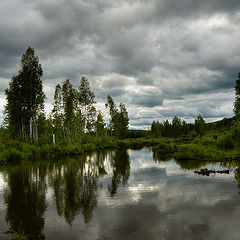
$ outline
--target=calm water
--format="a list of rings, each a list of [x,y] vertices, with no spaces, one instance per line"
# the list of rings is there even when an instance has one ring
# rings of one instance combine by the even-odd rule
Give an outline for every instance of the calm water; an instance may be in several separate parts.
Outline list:
[[[200,163],[195,161],[179,162],[159,156],[150,149],[125,150],[98,152],[80,158],[37,162],[32,164],[28,162],[0,168],[0,233],[9,229],[17,231],[23,231],[30,236],[30,239],[69,239],[73,240],[82,239],[200,239],[215,239],[234,240],[240,239],[240,196],[239,192],[240,180],[240,171],[235,163],[224,165],[220,163],[214,164]],[[201,176],[194,174],[194,169],[199,169],[204,166],[218,170],[230,168],[230,175],[218,174],[207,176]]]

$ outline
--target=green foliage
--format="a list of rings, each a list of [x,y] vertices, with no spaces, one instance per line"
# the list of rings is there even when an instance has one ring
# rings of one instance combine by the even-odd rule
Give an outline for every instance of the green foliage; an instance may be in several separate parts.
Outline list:
[[[101,111],[98,111],[97,118],[95,123],[95,127],[96,135],[97,137],[101,137],[105,136],[105,125],[106,125],[104,120],[103,115]]]
[[[58,139],[63,137],[63,116],[64,118],[63,111],[63,104],[62,89],[60,85],[58,83],[56,87],[55,86],[54,102],[53,107],[50,118],[53,133],[54,133],[57,139],[57,143],[58,141]]]
[[[159,143],[155,148],[154,146],[155,151],[156,151],[161,154],[169,154],[174,152],[175,150],[175,146],[174,144],[166,143],[162,142],[164,143]]]
[[[173,137],[178,137],[182,136],[183,128],[182,122],[180,118],[176,116],[174,116],[172,120],[172,133]]]
[[[197,136],[197,132],[194,130],[193,130],[189,132],[188,135],[189,137],[193,137],[193,138]]]
[[[140,138],[149,137],[151,136],[151,132],[148,130],[131,129],[130,129],[129,128],[127,138]]]
[[[231,136],[229,135],[223,135],[225,136],[220,136],[217,140],[217,146],[221,149],[230,150],[234,148],[234,142]]]
[[[155,137],[159,137],[161,136],[168,137],[172,137],[176,138],[181,137],[186,137],[188,134],[190,130],[190,126],[183,120],[176,116],[174,116],[171,123],[167,120],[162,123],[164,124],[162,124],[157,121],[158,122],[154,121],[153,122],[151,126],[151,135]]]
[[[239,146],[240,140],[240,121],[235,121],[232,125],[230,131],[231,136],[233,137],[234,141],[238,143]]]
[[[151,127],[151,135],[155,137],[158,137],[163,135],[164,128],[162,124],[157,121],[158,122],[153,121]]]
[[[234,151],[219,150],[214,146],[204,146],[200,144],[190,144],[186,145],[181,145],[177,147],[177,149],[176,158],[180,160],[195,159],[202,159],[212,161],[220,161],[228,159],[234,159],[239,157],[239,154],[238,154]]]
[[[83,132],[86,132],[87,129],[89,133],[90,132],[93,131],[95,118],[96,114],[96,110],[94,106],[92,105],[96,102],[94,101],[95,95],[93,91],[91,91],[89,82],[87,78],[86,77],[82,77],[79,88],[78,97],[79,95],[78,101],[79,107],[81,112],[83,124]]]
[[[27,236],[23,233],[14,233],[13,238],[12,236],[12,240],[28,240]]]
[[[127,137],[128,132],[128,128],[129,122],[128,113],[124,104],[122,103],[121,102],[118,110],[111,96],[109,94],[107,98],[107,103],[104,105],[108,108],[109,108],[111,118],[109,124],[110,135],[114,136],[120,139],[123,139]]]
[[[73,88],[71,83],[70,83],[69,79],[66,79],[63,84],[62,89],[63,106],[63,110],[64,114],[63,113],[64,132],[64,136],[67,137],[69,141],[71,141],[73,136],[74,130],[74,115],[76,108],[76,103],[75,105],[76,97],[76,93]]]
[[[206,125],[205,121],[200,114],[199,114],[197,118],[195,120],[195,129],[196,133],[200,136],[204,136],[202,135],[204,134],[206,129]]]
[[[234,123],[235,119],[237,118],[235,117],[231,117],[233,118],[225,118],[221,120],[209,123],[207,123],[207,131],[216,131],[229,130]]]
[[[15,161],[23,159],[24,154],[23,153],[23,152],[19,150],[14,148],[10,148],[10,149],[5,150],[3,154],[3,158],[8,162],[11,161]]]
[[[163,132],[163,136],[166,137],[171,137],[172,135],[172,126],[167,119],[166,121],[164,121],[163,125],[164,127]]]
[[[236,97],[235,95],[234,110],[235,115],[239,120],[240,114],[240,71],[238,74],[238,80],[236,80],[235,91],[235,93]]]
[[[203,136],[203,137],[199,139],[199,143],[204,146],[215,145],[216,145],[216,141],[213,137]]]
[[[29,47],[23,55],[21,61],[21,68],[18,74],[12,78],[9,84],[9,88],[5,91],[7,103],[5,107],[5,121],[7,122],[12,138],[21,137],[25,140],[29,139],[37,143],[38,139],[37,120],[40,114],[44,114],[43,113],[45,96],[43,92],[43,88],[41,78],[43,73],[38,57],[34,55],[34,48]]]

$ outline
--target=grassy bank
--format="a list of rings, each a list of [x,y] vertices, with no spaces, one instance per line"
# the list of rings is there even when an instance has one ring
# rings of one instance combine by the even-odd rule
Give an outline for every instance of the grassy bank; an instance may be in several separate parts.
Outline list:
[[[60,156],[80,155],[89,152],[102,149],[112,149],[123,148],[140,149],[144,147],[154,146],[154,151],[165,156],[170,154],[176,156],[176,160],[202,159],[212,161],[219,161],[232,159],[236,160],[240,160],[240,145],[239,140],[240,131],[230,131],[218,135],[215,133],[210,133],[202,137],[188,138],[169,138],[163,137],[155,138],[151,137],[139,138],[130,138],[123,140],[109,137],[99,138],[89,136],[81,143],[77,143],[63,142],[55,145],[51,144],[43,144],[39,146],[32,144],[26,143],[8,138],[0,138],[0,161],[3,163],[25,159],[45,158]]]
[[[130,139],[120,140],[113,138],[89,138],[87,142],[83,144],[77,143],[68,143],[56,144],[56,147],[52,144],[47,144],[39,146],[33,144],[25,143],[15,140],[8,140],[4,142],[2,141],[0,145],[0,161],[3,163],[25,159],[30,159],[46,157],[65,156],[76,155],[80,155],[84,153],[93,151],[101,149],[111,149],[124,148],[139,149],[143,147],[154,146],[162,143],[163,139],[144,138]]]
[[[190,159],[199,160],[217,161],[230,160],[240,160],[240,149],[238,141],[234,141],[234,138],[230,135],[221,135],[216,138],[215,136],[208,136],[198,137],[192,140],[187,142],[183,139],[172,139],[167,142],[162,143],[155,147],[155,151],[159,152],[161,154],[173,154],[177,160],[192,160]]]
[[[203,146],[199,144],[190,144],[188,145],[183,145],[177,146],[176,157],[176,158],[180,160],[197,159],[211,160],[215,161],[220,160],[218,161],[227,160],[238,160],[240,159],[240,155],[239,151],[235,150],[223,150],[216,148],[218,147],[210,146]]]

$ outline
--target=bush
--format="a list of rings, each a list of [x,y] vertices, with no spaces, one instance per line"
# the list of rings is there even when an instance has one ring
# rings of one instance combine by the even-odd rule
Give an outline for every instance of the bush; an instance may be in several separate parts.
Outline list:
[[[199,143],[205,146],[214,145],[216,144],[216,140],[212,137],[202,137],[199,141]]]
[[[223,135],[225,136],[220,136],[217,141],[217,146],[221,149],[229,150],[233,149],[234,145],[234,143],[232,137],[229,135]]]
[[[23,152],[25,157],[29,157],[39,155],[40,153],[40,147],[37,146],[32,144],[24,143],[22,145],[22,152]]]
[[[3,154],[3,158],[7,160],[8,161],[17,161],[22,159],[23,157],[23,156],[22,152],[14,148],[9,149],[5,150]]]
[[[186,160],[194,158],[193,157],[193,155],[191,151],[187,149],[186,150],[177,152],[176,159],[179,160]]]
[[[97,146],[95,144],[89,143],[88,144],[84,144],[83,147],[84,151],[87,152],[91,151],[96,150]],[[78,146],[80,145],[79,143]],[[79,146],[78,149],[79,151]]]
[[[176,158],[179,159],[183,160],[186,159],[191,159],[195,157],[204,158],[209,157],[207,153],[207,149],[204,147],[200,145],[194,144],[190,144],[188,145],[181,145],[177,147],[177,153]]]
[[[175,150],[175,145],[173,144],[161,143],[157,145],[155,149],[157,149],[158,153],[162,154],[166,154],[173,153]]]
[[[198,134],[197,134],[195,130],[193,130],[189,132],[187,136],[191,138],[197,137]]]
[[[128,143],[123,141],[119,141],[118,143],[117,141],[117,147],[122,149],[130,147],[129,146],[129,144]]]

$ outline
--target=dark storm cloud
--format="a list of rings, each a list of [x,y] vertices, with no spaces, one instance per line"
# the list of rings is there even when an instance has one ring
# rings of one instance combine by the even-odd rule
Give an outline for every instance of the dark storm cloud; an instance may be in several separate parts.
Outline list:
[[[201,1],[183,0],[179,1],[171,0],[122,0],[118,1],[102,0],[97,1],[91,0],[40,0],[33,1],[27,0],[1,0],[0,5],[0,89],[2,94],[7,85],[6,81],[19,72],[21,56],[28,46],[34,47],[44,70],[43,84],[47,90],[48,105],[52,100],[55,85],[66,78],[70,78],[76,88],[82,76],[87,76],[99,102],[104,103],[107,93],[115,97],[117,103],[124,102],[130,110],[130,114],[136,125],[141,122],[139,118],[143,109],[147,108],[152,114],[158,108],[157,112],[154,116],[163,115],[163,119],[177,114],[188,119],[192,118],[199,111],[207,118],[229,116],[233,100],[233,89],[239,68],[240,56],[239,48],[240,42],[239,26],[240,20],[240,2],[236,0],[223,0]],[[206,109],[192,103],[190,112],[187,108],[189,97],[201,99],[205,105],[210,103],[205,99],[205,93],[215,97],[211,99],[220,108],[216,111],[212,104]],[[229,94],[227,105],[221,102],[217,92]],[[175,99],[175,106],[165,104]]]
[[[162,101],[161,96],[157,95],[155,95],[151,94],[147,95],[143,93],[140,94],[132,95],[131,102],[134,105],[145,107],[147,107],[151,108],[157,106],[162,105],[163,99]]]

